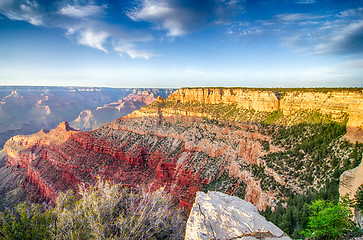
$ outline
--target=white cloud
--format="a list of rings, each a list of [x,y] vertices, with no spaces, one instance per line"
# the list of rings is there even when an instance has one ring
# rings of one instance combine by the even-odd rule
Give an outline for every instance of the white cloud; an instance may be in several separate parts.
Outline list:
[[[256,25],[253,25],[247,22],[237,22],[233,24],[231,24],[227,30],[227,34],[234,36],[241,37],[247,36],[250,35],[254,35],[262,33],[263,31],[261,27]]]
[[[135,21],[139,21],[143,20],[156,23],[159,29],[160,28],[168,30],[168,36],[180,36],[184,35],[188,32],[185,25],[188,20],[188,15],[186,12],[182,13],[173,8],[169,6],[166,1],[160,1],[160,2],[149,0],[144,0],[140,8],[128,13],[128,15],[131,19]]]
[[[126,45],[131,46],[118,53],[123,53],[129,55],[132,59],[139,58],[150,59],[156,55],[147,51],[138,50],[136,43],[151,41],[153,38],[149,35],[139,31],[130,29],[127,32],[123,27],[116,24],[112,25],[105,19],[108,4],[98,5],[93,1],[84,1],[76,0],[72,1],[64,0],[57,1],[23,0],[0,0],[0,13],[12,20],[19,20],[26,21],[34,25],[39,25],[52,28],[60,28],[65,30],[65,36],[71,39],[75,39],[78,44],[86,46],[106,52],[108,52],[107,43],[114,45],[116,44],[121,46]]]
[[[275,16],[278,20],[288,22],[305,21],[312,22],[312,19],[320,19],[328,17],[328,15],[316,15],[301,13],[294,13],[292,14],[279,14]]]
[[[9,11],[1,11],[2,9],[6,9],[9,6],[15,5],[17,1],[9,0],[11,1],[0,1],[0,9],[1,13],[3,14],[7,17],[12,20],[19,20],[26,21],[34,25],[39,26],[44,24],[43,20],[43,16],[41,12],[41,9],[39,5],[36,1],[33,1],[27,0],[19,4],[13,9]]]
[[[126,44],[128,45],[118,46],[114,47],[114,50],[119,53],[122,57],[126,54],[133,59],[140,58],[144,58],[142,59],[148,60],[153,57],[156,57],[156,55],[152,53],[147,51],[137,50],[133,47],[135,46],[131,44]]]
[[[83,45],[89,46],[103,51],[107,53],[108,52],[103,46],[103,45],[109,37],[110,35],[107,33],[103,31],[96,32],[92,29],[84,29],[80,34],[79,39],[79,43]]]
[[[338,24],[338,23],[334,24],[336,27],[331,31],[329,35],[325,36],[320,43],[315,46],[316,53],[359,53],[363,52],[363,46],[362,42],[363,36],[363,20],[349,23],[342,23]]]
[[[59,12],[60,14],[72,17],[78,18],[82,18],[91,16],[95,16],[106,13],[104,11],[104,10],[106,7],[106,5],[99,6],[97,5],[87,5],[83,6],[73,5],[67,5],[59,10]]]
[[[362,17],[363,15],[363,8],[361,7],[360,7],[356,9],[351,9],[345,10],[339,13],[338,17]]]
[[[167,30],[167,36],[175,37],[178,36],[182,36],[192,32],[198,31],[203,28],[211,24],[218,24],[227,22],[236,13],[241,13],[245,0],[231,0],[195,1],[169,0],[140,0],[137,7],[126,14],[134,21],[146,21],[152,23],[159,30]]]
[[[315,54],[352,54],[354,55],[363,53],[363,46],[362,42],[363,36],[363,8],[349,9],[336,13],[332,13],[320,15],[316,15],[300,13],[284,14],[275,15],[274,20],[274,24],[270,25],[270,29],[280,35],[282,46],[295,47],[297,51]]]
[[[315,0],[299,0],[295,2],[298,4],[312,4],[316,2]]]

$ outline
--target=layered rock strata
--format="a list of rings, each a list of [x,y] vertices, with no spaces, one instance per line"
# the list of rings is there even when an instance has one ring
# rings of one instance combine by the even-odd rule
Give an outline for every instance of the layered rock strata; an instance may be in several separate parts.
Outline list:
[[[312,110],[337,116],[348,114],[360,114],[362,96],[360,91],[352,92],[346,90],[336,93],[332,91],[327,93],[329,97],[319,97],[321,92],[288,91],[283,94],[276,91],[267,91],[247,89],[180,89],[167,99],[160,98],[152,104],[90,132],[78,132],[71,129],[67,123],[62,123],[56,130],[42,131],[34,135],[13,137],[5,145],[7,156],[7,164],[23,171],[26,176],[25,190],[34,193],[29,186],[35,186],[40,194],[50,201],[54,202],[59,192],[71,189],[77,190],[78,183],[94,184],[98,176],[132,187],[143,185],[153,189],[163,186],[173,196],[175,201],[188,212],[192,206],[196,192],[202,190],[216,190],[242,197],[253,204],[260,210],[264,210],[268,205],[274,206],[278,200],[277,192],[272,189],[261,189],[261,179],[256,177],[259,173],[252,173],[256,166],[264,166],[261,158],[269,152],[284,150],[271,143],[271,137],[259,129],[259,125],[218,119],[218,112],[211,114],[206,111],[191,112],[186,108],[179,110],[167,105],[171,103],[195,104],[204,104],[205,109],[218,104],[236,104],[239,108],[270,113],[280,110],[285,114],[290,114],[295,111],[307,110],[308,103],[313,102]],[[272,180],[282,185],[286,183],[284,176],[266,167],[263,173]],[[262,142],[269,143],[269,150],[264,149]],[[354,126],[358,126],[362,119],[358,117]],[[334,104],[331,98],[342,102]],[[354,107],[350,102],[355,102]],[[285,106],[291,104],[290,108]]]
[[[337,90],[333,89],[308,89],[292,90],[286,89],[266,90],[238,88],[227,89],[223,88],[199,88],[195,89],[181,89],[175,92],[169,99],[183,103],[190,102],[197,102],[205,104],[221,104],[219,103],[230,104],[237,103],[239,108],[251,110],[269,112],[281,110],[286,115],[301,111],[317,111],[323,114],[329,114],[335,117],[339,117],[343,114],[347,114],[349,118],[347,125],[347,139],[355,143],[354,141],[363,142],[363,90],[359,89],[350,90],[346,89]],[[199,112],[199,116],[209,116]],[[186,114],[182,111],[177,114]]]

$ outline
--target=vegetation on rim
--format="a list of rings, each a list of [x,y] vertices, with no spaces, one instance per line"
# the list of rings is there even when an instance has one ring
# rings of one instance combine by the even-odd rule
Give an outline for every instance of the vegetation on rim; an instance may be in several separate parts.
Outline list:
[[[126,188],[119,185],[113,185],[108,182],[99,180],[96,186],[85,187],[84,185],[80,185],[79,193],[80,199],[71,191],[60,195],[54,208],[45,209],[40,205],[28,205],[24,203],[16,206],[13,210],[9,210],[0,213],[0,239],[14,240],[27,239],[31,240],[42,239],[72,239],[77,240],[100,239],[183,239],[184,235],[186,221],[180,210],[173,207],[170,199],[162,189],[151,192],[140,189],[138,191]]]

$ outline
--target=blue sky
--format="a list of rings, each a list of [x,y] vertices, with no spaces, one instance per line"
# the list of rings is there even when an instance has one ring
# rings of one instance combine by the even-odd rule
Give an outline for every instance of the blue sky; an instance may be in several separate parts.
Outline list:
[[[163,0],[104,1],[62,0],[57,1],[37,0],[0,0],[0,85],[48,85],[123,87],[151,87],[220,86],[265,87],[363,87],[363,1],[359,0]]]

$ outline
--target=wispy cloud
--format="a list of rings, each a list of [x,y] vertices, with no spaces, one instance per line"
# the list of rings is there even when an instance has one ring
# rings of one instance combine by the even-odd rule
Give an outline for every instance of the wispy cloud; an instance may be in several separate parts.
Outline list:
[[[275,16],[276,22],[275,23],[281,22],[285,25],[279,25],[279,33],[280,33],[283,46],[295,47],[306,52],[317,54],[359,54],[363,52],[363,19],[363,8],[358,8],[356,9],[348,9],[335,14],[317,15],[299,13],[289,14],[280,14]]]
[[[117,52],[123,57],[125,53],[126,54],[131,58],[134,59],[138,58],[142,58],[146,60],[148,60],[151,58],[155,57],[157,56],[153,53],[147,51],[137,50],[136,50],[134,45],[131,44],[120,46],[115,46],[114,49]]]
[[[302,13],[294,13],[292,14],[279,14],[275,16],[278,21],[287,22],[307,21],[311,22],[312,20],[325,18],[328,16],[324,15],[317,15]]]
[[[263,28],[260,26],[246,22],[236,22],[234,23],[229,25],[228,29],[227,30],[227,34],[234,36],[241,37],[258,34],[260,34],[263,32]]]
[[[108,43],[117,42],[121,42],[125,45],[133,45],[132,49],[128,49],[127,53],[130,57],[135,58],[142,57],[148,59],[153,56],[145,51],[139,51],[134,43],[146,41],[150,39],[149,34],[140,34],[140,32],[129,29],[127,31],[116,25],[111,25],[106,21],[108,6],[107,4],[98,5],[93,1],[78,1],[66,0],[54,1],[20,0],[0,0],[0,13],[12,20],[22,20],[34,25],[52,28],[61,28],[65,30],[65,34],[68,38],[76,40],[78,44],[90,47],[102,51],[106,53],[114,49],[107,49]]]
[[[20,1],[11,0],[7,1],[0,1],[0,7],[1,13],[7,17],[12,20],[19,20],[26,21],[34,25],[35,25],[39,26],[44,24],[43,17],[43,13],[40,5],[35,1],[29,1],[31,0],[24,1]],[[7,9],[11,11],[6,11]]]
[[[163,0],[159,1],[153,0],[141,0],[134,9],[128,12],[128,16],[135,21],[146,21],[155,25],[158,30],[166,30],[168,36],[181,36],[201,29],[209,24],[218,23],[221,18],[224,21],[233,15],[237,11],[241,10],[244,5],[244,0],[233,0],[193,1],[184,2],[180,0]]]
[[[77,5],[73,5],[67,4],[66,6],[62,7],[59,11],[60,14],[65,15],[70,17],[81,18],[88,17],[92,17],[100,15],[105,14],[105,8],[108,6],[104,5],[100,6],[96,5],[87,5],[83,6]]]
[[[87,29],[83,31],[82,31],[79,38],[79,43],[83,45],[89,46],[103,51],[107,53],[108,52],[103,46],[106,41],[110,36],[107,32],[99,31],[100,32],[95,32],[95,31],[91,29]]]
[[[299,4],[313,4],[317,1],[315,0],[297,0],[296,3]]]
[[[338,25],[336,29],[331,32],[327,37],[323,38],[321,42],[315,48],[317,53],[333,53],[342,54],[346,53],[350,54],[361,53],[363,52],[363,20],[354,22]]]

